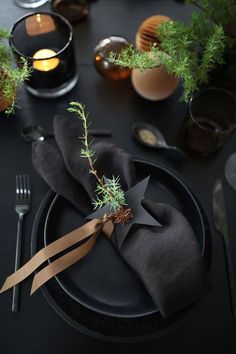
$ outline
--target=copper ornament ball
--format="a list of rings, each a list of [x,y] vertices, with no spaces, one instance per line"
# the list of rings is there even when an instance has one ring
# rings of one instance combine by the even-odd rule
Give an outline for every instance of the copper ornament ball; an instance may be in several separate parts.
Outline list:
[[[127,48],[130,44],[125,38],[117,36],[111,36],[100,41],[94,50],[93,59],[95,67],[100,74],[106,78],[113,80],[120,80],[128,78],[132,71],[128,68],[117,65],[110,63],[108,59],[110,52],[114,52],[116,54],[120,54],[123,49]]]

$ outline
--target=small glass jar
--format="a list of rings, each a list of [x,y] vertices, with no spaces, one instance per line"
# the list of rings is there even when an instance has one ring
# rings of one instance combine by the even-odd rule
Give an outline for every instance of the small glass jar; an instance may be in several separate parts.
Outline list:
[[[89,12],[89,5],[88,0],[52,0],[51,2],[51,6],[52,10],[58,13],[66,18],[69,22],[74,23],[81,20],[87,16]]]
[[[216,153],[219,149],[223,147],[230,134],[236,127],[236,98],[232,93],[222,88],[210,87],[198,91],[192,98],[189,103],[188,112],[183,128],[183,137],[186,148],[200,155],[207,157]]]

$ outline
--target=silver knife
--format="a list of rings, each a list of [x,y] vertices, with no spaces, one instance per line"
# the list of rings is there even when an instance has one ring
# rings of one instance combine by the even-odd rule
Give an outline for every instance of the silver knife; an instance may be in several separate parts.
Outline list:
[[[229,282],[230,289],[231,299],[232,310],[233,318],[236,319],[236,287],[234,271],[233,266],[231,251],[231,245],[229,236],[228,231],[226,215],[226,210],[225,205],[224,194],[221,179],[216,179],[213,190],[213,213],[215,226],[218,231],[222,234],[224,240],[226,257]]]

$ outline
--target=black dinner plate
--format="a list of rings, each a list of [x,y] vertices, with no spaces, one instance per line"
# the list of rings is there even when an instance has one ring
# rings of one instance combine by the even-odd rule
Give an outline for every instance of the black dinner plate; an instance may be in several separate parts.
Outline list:
[[[135,274],[121,257],[108,240],[104,237],[99,237],[94,249],[83,259],[55,277],[56,280],[65,293],[80,305],[98,314],[120,318],[135,318],[152,315],[160,312]],[[150,181],[146,193],[146,197],[158,202],[167,203],[179,210],[187,218],[195,233],[201,249],[202,254],[207,260],[209,253],[209,241],[206,236],[206,230],[203,215],[198,203],[190,190],[183,181],[168,170],[161,166],[139,160],[134,160],[137,176],[137,182],[150,175]],[[55,194],[49,204],[48,211],[46,215],[44,231],[44,245],[48,245],[63,235],[84,224],[85,220],[79,212],[66,200]]]
[[[167,319],[163,318],[159,312],[145,316],[130,318],[125,318],[108,316],[93,311],[80,304],[76,301],[64,291],[55,278],[51,278],[47,283],[39,288],[48,303],[59,316],[66,322],[81,333],[101,340],[118,343],[135,343],[153,340],[169,334],[174,330],[183,325],[188,318],[194,315],[194,310],[197,310],[196,305],[192,307],[193,311],[189,308],[179,312],[175,315]],[[43,199],[40,205],[35,218],[32,231],[31,244],[31,252],[32,256],[42,249],[44,245],[43,234],[45,221],[49,207],[56,194],[50,189]]]

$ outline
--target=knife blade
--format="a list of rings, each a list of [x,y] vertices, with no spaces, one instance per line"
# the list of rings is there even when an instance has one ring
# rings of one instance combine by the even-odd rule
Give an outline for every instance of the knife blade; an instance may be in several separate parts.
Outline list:
[[[213,189],[213,214],[215,226],[218,231],[222,236],[224,240],[226,260],[227,266],[228,277],[230,290],[232,310],[233,318],[236,319],[236,286],[233,266],[231,250],[231,244],[229,236],[227,223],[226,212],[224,193],[222,185],[222,181],[220,179],[216,179]]]

